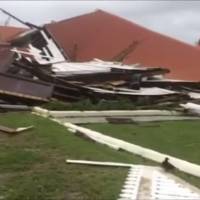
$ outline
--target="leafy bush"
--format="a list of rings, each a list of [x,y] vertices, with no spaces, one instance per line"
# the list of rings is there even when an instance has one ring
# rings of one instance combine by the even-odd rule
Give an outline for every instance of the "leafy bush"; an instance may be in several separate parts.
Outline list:
[[[51,110],[125,110],[136,109],[136,107],[134,103],[131,100],[123,98],[124,99],[114,100],[101,100],[96,103],[91,102],[91,100],[90,99],[86,99],[81,101],[70,103],[66,103],[58,101],[53,101],[45,104],[41,107]]]

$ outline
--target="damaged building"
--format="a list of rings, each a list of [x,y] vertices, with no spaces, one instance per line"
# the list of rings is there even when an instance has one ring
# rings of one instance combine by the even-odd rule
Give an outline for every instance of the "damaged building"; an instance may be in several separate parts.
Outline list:
[[[197,102],[200,97],[199,93],[200,89],[198,69],[200,62],[199,58],[200,50],[197,48],[160,34],[154,32],[119,17],[100,10],[80,16],[58,22],[37,26],[23,21],[3,10],[2,11],[27,26],[27,29],[16,28],[12,27],[0,27],[0,33],[2,36],[0,47],[0,97],[2,103],[34,105],[47,102],[53,99],[57,99],[65,102],[78,101],[85,99],[90,99],[95,102],[102,99],[110,100],[122,98],[127,98],[134,102],[142,101],[149,105],[164,102],[170,102],[174,103],[185,102],[189,100]],[[7,30],[11,34],[6,34]]]

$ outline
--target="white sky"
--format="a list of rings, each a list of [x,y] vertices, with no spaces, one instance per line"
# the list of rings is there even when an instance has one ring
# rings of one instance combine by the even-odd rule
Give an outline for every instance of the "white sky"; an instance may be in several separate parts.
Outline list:
[[[39,25],[53,21],[51,20],[57,21],[93,11],[96,9],[101,9],[112,13],[120,16],[153,30],[167,35],[189,43],[194,44],[200,37],[200,1],[191,1],[186,1],[0,1],[0,7],[5,9],[18,17],[23,20]],[[4,24],[7,18],[4,14],[0,13],[0,24]],[[21,25],[11,19],[10,25],[21,26]]]

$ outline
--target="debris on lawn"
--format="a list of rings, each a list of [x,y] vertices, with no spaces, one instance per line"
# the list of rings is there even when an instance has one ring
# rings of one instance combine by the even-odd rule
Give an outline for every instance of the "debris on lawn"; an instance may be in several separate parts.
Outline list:
[[[103,145],[107,146],[115,150],[123,150],[133,154],[139,155],[143,157],[154,161],[160,163],[162,163],[165,158],[167,157],[170,159],[170,163],[174,166],[179,170],[184,172],[195,176],[200,177],[200,166],[194,163],[189,162],[169,155],[161,153],[157,151],[151,149],[145,148],[141,146],[133,144],[117,138],[112,137],[96,131],[67,122],[60,120],[62,119],[50,118],[53,121],[59,124],[64,126],[72,133],[76,135],[77,132],[86,138],[96,142]],[[44,117],[49,117],[46,115],[42,115],[39,113],[35,113]]]
[[[97,59],[85,62],[72,62],[72,60],[60,47],[56,38],[51,33],[46,25],[39,27],[30,23],[25,22],[21,20],[4,10],[1,11],[28,27],[29,29],[18,35],[6,43],[0,43],[0,100],[2,100],[7,104],[25,105],[32,106],[43,104],[56,99],[65,102],[74,102],[89,99],[93,102],[97,102],[103,99],[109,101],[124,98],[130,99],[133,103],[145,105],[151,108],[152,105],[168,104],[177,105],[191,101],[200,99],[200,83],[195,81],[175,80],[166,79],[165,75],[170,72],[168,69],[160,67],[149,67],[136,63],[131,65],[127,65],[119,62],[119,55],[114,57],[111,61],[105,61]]]
[[[128,174],[123,186],[119,195],[118,200],[125,200],[148,199],[156,199],[160,200],[165,199],[196,199],[196,200],[200,198],[200,190],[197,188],[187,183],[181,179],[175,176],[165,172],[162,168],[158,167],[122,163],[108,162],[93,161],[81,160],[65,160],[69,164],[74,164],[87,165],[107,167],[125,167],[129,169]]]
[[[76,59],[79,54],[80,47],[76,44],[76,41],[69,41],[74,44],[74,49],[63,49],[64,38],[69,39],[69,35],[53,34],[50,25],[54,25],[54,23],[40,26],[25,22],[6,11],[0,8],[1,11],[29,28],[11,38],[5,42],[0,41],[0,111],[31,111],[35,114],[45,117],[64,126],[73,134],[84,139],[107,146],[117,151],[122,150],[135,155],[160,163],[166,170],[156,167],[137,165],[122,163],[76,160],[65,160],[70,164],[76,164],[102,166],[117,167],[127,167],[129,172],[121,192],[118,197],[118,200],[152,199],[200,199],[200,191],[191,186],[187,187],[179,180],[171,175],[167,174],[166,171],[173,168],[194,176],[200,177],[200,166],[196,164],[141,146],[77,125],[77,124],[98,123],[134,123],[140,125],[140,122],[154,122],[170,120],[200,120],[200,81],[177,80],[166,78],[172,72],[164,65],[147,65],[134,62],[123,62],[124,58],[135,53],[135,49],[141,41],[133,41],[128,47],[123,46],[118,53],[110,58],[101,59],[93,56],[92,52],[88,55],[88,59],[81,61]],[[84,101],[87,100],[93,104],[98,105],[98,103],[107,102],[111,103],[126,100],[135,106],[133,110],[114,109],[109,111],[105,109],[101,111],[97,109],[92,111],[55,111],[42,108],[44,106],[55,101],[70,104]],[[11,128],[0,125],[0,131],[5,133],[14,134],[29,130],[34,126]],[[58,34],[62,30],[55,26],[55,30]],[[88,42],[82,42],[86,47]],[[138,60],[142,63],[142,57]],[[174,55],[174,60],[178,59]],[[86,108],[89,107],[86,103]]]
[[[23,127],[16,128],[12,128],[0,125],[0,131],[3,132],[7,133],[12,134],[23,132],[29,130],[33,128],[33,126]]]
[[[108,110],[94,111],[96,110],[90,111],[52,111],[37,107],[34,107],[34,111],[45,114],[50,117],[59,118],[65,118],[70,117],[68,118],[80,117],[84,118],[85,117],[93,117],[91,118],[98,117],[126,117],[153,116],[183,116],[183,113],[179,111],[165,110],[122,110]]]
[[[134,165],[132,164],[119,163],[113,162],[105,162],[95,161],[79,160],[74,160],[68,159],[65,161],[69,164],[75,164],[88,165],[101,166],[120,167],[131,167]]]
[[[178,111],[162,110],[113,110],[91,111],[53,111],[45,109],[38,107],[33,107],[33,113],[44,117],[48,117],[55,120],[55,121],[59,121],[63,123],[84,124],[95,123],[114,123],[121,124],[130,123],[139,125],[144,122],[155,122],[181,120],[181,121],[186,120],[200,120],[200,117],[190,113]]]

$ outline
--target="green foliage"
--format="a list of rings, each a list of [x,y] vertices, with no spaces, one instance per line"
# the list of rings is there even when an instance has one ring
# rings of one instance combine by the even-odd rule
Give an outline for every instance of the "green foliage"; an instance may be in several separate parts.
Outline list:
[[[51,110],[91,110],[126,110],[135,109],[136,107],[134,103],[131,100],[124,98],[116,100],[101,100],[96,103],[93,103],[91,100],[87,99],[81,101],[70,103],[65,103],[58,101],[53,101],[43,105],[43,109],[44,108]]]

